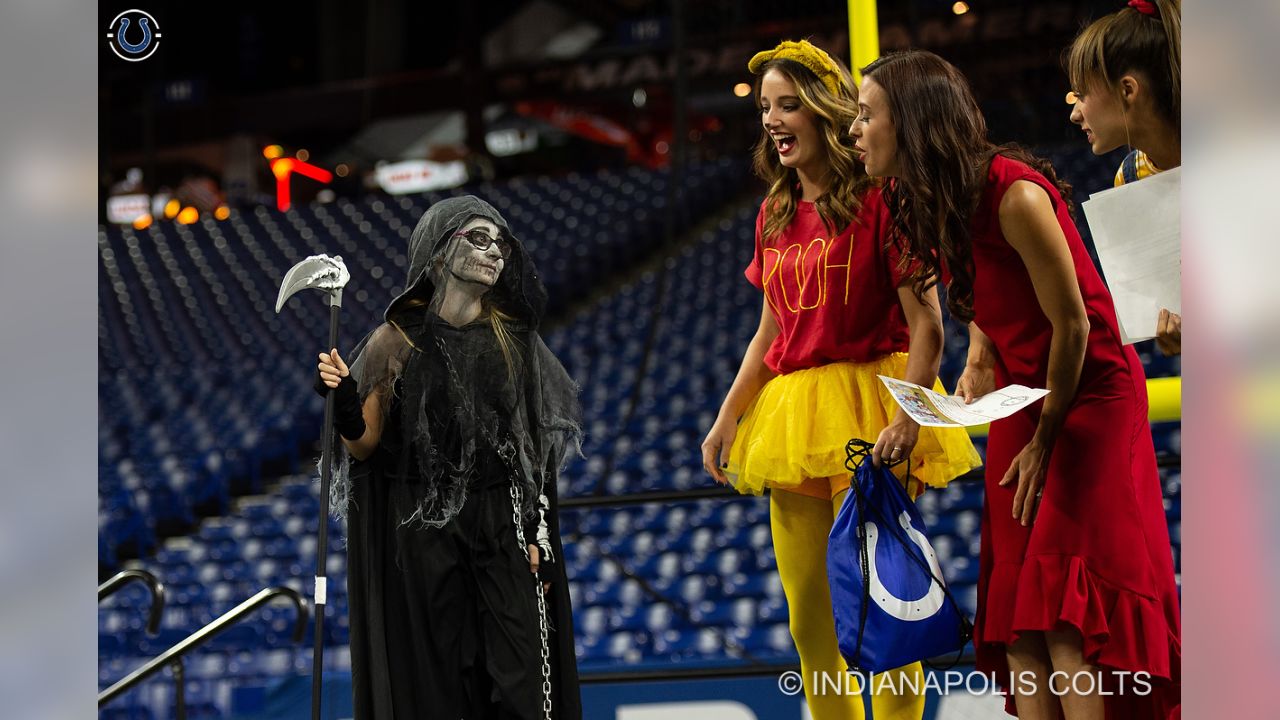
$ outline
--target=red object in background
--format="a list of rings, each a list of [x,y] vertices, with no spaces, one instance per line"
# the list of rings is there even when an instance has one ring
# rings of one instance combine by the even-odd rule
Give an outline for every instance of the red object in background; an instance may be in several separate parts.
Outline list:
[[[647,112],[628,126],[601,114],[574,108],[552,101],[530,101],[516,103],[515,108],[519,114],[540,119],[562,130],[601,144],[625,148],[628,162],[655,169],[667,166],[671,163],[672,130],[667,106],[661,96],[653,95]],[[724,128],[723,121],[716,116],[690,113],[686,121],[691,141],[696,143],[702,135],[717,133]]]
[[[325,184],[329,183],[332,179],[332,173],[309,163],[294,158],[278,157],[270,161],[271,169],[277,180],[277,206],[280,211],[287,211],[291,205],[289,182],[292,174],[296,173]]]
[[[618,123],[602,116],[569,107],[555,102],[542,101],[516,103],[516,111],[522,115],[538,118],[558,128],[596,143],[625,148],[630,161],[634,161],[640,154],[640,147],[635,137],[630,130]]]

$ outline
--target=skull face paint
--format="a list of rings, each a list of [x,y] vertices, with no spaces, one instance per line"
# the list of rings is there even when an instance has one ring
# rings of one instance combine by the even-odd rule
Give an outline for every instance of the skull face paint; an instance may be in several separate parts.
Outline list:
[[[505,261],[502,256],[502,244],[497,241],[501,235],[499,228],[492,222],[483,218],[474,218],[463,226],[451,241],[452,246],[447,261],[448,272],[457,280],[491,287],[495,284],[505,265]],[[483,233],[492,240],[486,249],[482,250],[464,236],[474,231]]]

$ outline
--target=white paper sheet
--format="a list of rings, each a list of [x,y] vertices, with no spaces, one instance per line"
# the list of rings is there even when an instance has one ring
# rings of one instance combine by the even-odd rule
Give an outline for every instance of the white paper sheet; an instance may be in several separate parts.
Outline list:
[[[900,407],[922,426],[943,427],[962,427],[983,425],[995,420],[1010,416],[1049,393],[1047,389],[1034,389],[1019,385],[1011,385],[978,398],[966,405],[963,398],[943,395],[932,390],[915,384],[882,375],[878,375]]]
[[[1129,344],[1154,337],[1161,307],[1181,314],[1180,195],[1180,167],[1094,194],[1083,206],[1106,279],[1114,300],[1123,342]]]

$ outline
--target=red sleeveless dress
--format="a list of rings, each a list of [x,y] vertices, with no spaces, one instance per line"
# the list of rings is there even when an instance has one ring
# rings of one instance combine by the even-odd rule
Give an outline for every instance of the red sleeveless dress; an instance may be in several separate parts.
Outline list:
[[[991,161],[986,189],[972,220],[975,322],[996,346],[996,387],[1013,383],[1045,388],[1052,329],[1037,300],[1028,271],[1001,231],[998,212],[1004,193],[1017,180],[1033,181],[1048,193],[1069,246],[1091,328],[1077,394],[1054,446],[1036,520],[1028,529],[1011,517],[1015,486],[998,486],[1014,457],[1035,434],[1040,404],[991,425],[988,444],[975,643],[978,669],[1008,683],[1005,646],[1023,632],[1075,628],[1081,631],[1085,660],[1103,669],[1150,674],[1145,686],[1140,676],[1108,676],[1108,689],[1123,680],[1129,693],[1107,697],[1107,718],[1167,718],[1180,701],[1180,614],[1170,543],[1149,423],[1145,375],[1135,351],[1121,343],[1112,297],[1095,268],[1056,187],[1027,165],[998,155]],[[1012,696],[1005,705],[1013,713]]]

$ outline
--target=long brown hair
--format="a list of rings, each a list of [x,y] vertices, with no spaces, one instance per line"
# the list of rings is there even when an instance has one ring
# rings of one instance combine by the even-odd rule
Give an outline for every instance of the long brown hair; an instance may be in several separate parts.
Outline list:
[[[1181,0],[1150,0],[1156,11],[1154,16],[1143,13],[1133,7],[1127,7],[1098,19],[1081,31],[1064,55],[1063,64],[1074,90],[1078,93],[1099,90],[1118,92],[1118,82],[1124,75],[1136,72],[1141,74],[1153,90],[1157,114],[1174,128],[1180,131],[1180,89],[1181,25],[1180,12]]]
[[[760,110],[760,84],[768,70],[776,70],[792,81],[802,104],[810,110],[824,144],[830,182],[826,191],[814,201],[814,206],[830,232],[835,233],[854,221],[861,206],[861,195],[873,184],[862,165],[856,161],[847,129],[857,113],[857,90],[848,71],[839,63],[833,63],[839,75],[839,94],[833,94],[813,71],[796,61],[783,58],[776,58],[759,67],[755,89],[756,107]],[[764,241],[777,237],[793,220],[801,195],[797,171],[780,163],[774,141],[764,129],[753,153],[753,172],[769,184],[765,205]]]
[[[885,55],[862,70],[863,77],[875,81],[884,91],[895,130],[900,175],[886,186],[884,198],[892,219],[891,239],[902,252],[904,265],[910,265],[914,292],[919,298],[939,281],[944,266],[951,274],[947,297],[948,308],[955,319],[966,323],[973,319],[973,292],[974,272],[970,221],[986,187],[986,177],[992,158],[998,154],[1028,164],[1056,185],[1071,211],[1071,186],[1058,179],[1050,163],[1015,145],[996,146],[987,139],[987,125],[965,77],[954,66],[933,53],[912,50]]]

